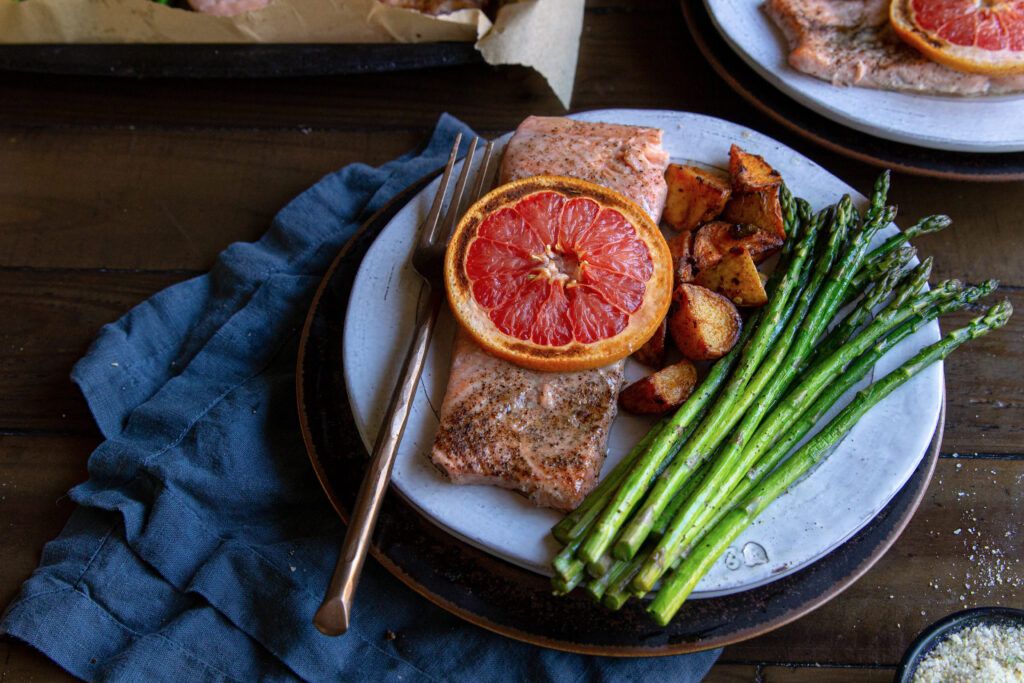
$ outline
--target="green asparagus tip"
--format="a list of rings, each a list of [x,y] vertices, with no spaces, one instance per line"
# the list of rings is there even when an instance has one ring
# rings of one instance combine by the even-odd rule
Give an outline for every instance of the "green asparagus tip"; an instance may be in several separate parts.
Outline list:
[[[881,280],[876,286],[886,288],[890,290],[894,289],[897,283],[907,274],[903,269],[906,264],[895,263],[885,271]]]
[[[934,263],[934,256],[928,256],[912,271],[927,280],[930,277]],[[962,288],[962,283],[960,283],[960,284]]]
[[[995,279],[989,279],[977,285],[974,289],[980,293],[979,298],[986,296],[990,294],[999,288],[1000,284],[999,280]]]
[[[965,286],[963,282],[957,279],[949,279],[951,280],[946,280],[938,284],[936,288],[938,290],[943,294],[950,294],[954,295],[962,292],[965,290]]]
[[[1009,320],[1013,312],[1013,306],[1007,298],[990,308],[986,313],[982,321],[992,328],[996,328],[1004,326]]]
[[[805,224],[809,223],[813,215],[813,210],[809,202],[803,198],[798,197],[796,200],[798,212],[801,222]]]
[[[917,254],[917,249],[910,245],[905,244],[879,261],[878,265],[882,267],[885,271],[902,271]],[[915,271],[910,269],[905,275]]]
[[[873,188],[873,192],[877,195],[887,195],[891,184],[891,171],[888,169],[882,171],[876,179]]]
[[[852,199],[849,194],[844,194],[840,201],[836,206],[836,209],[844,218],[852,212],[853,206]]]
[[[922,219],[910,229],[913,231],[913,236],[928,234],[940,231],[949,227],[952,223],[952,219],[946,215],[932,215]]]

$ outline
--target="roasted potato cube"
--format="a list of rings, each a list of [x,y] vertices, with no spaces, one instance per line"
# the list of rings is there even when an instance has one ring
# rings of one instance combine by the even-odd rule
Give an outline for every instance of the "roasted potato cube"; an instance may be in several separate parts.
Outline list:
[[[692,248],[693,262],[697,274],[718,264],[726,254],[735,251],[746,250],[757,264],[766,259],[783,245],[784,240],[774,234],[749,224],[737,224],[718,221],[702,226],[695,234]]]
[[[676,284],[693,281],[695,273],[693,249],[694,239],[694,232],[683,232],[667,241],[673,260],[673,266]]]
[[[742,307],[759,307],[767,303],[767,296],[759,273],[749,253],[744,249],[728,252],[717,265],[709,269],[701,271],[693,282],[725,296],[735,304]]]
[[[666,353],[667,323],[665,319],[663,319],[653,335],[640,349],[633,353],[633,358],[644,365],[658,369],[664,365]]]
[[[730,149],[730,175],[733,191],[740,193],[776,188],[781,185],[782,181],[780,174],[767,163],[761,156],[749,154],[733,143]]]
[[[690,231],[702,223],[715,219],[722,211],[731,193],[730,179],[718,173],[693,166],[670,164],[665,175],[668,186],[668,192],[662,219],[675,230]]]
[[[661,414],[679,407],[691,395],[697,382],[697,370],[689,360],[683,360],[678,363],[670,365],[654,373],[631,384],[620,393],[619,402],[623,410],[639,414]]]
[[[693,284],[680,284],[673,293],[673,307],[668,318],[668,329],[675,344],[686,358],[693,360],[713,360],[725,355],[736,343],[743,323],[735,305],[726,297],[703,287]]]
[[[751,225],[770,233],[783,241],[786,237],[781,205],[779,197],[780,188],[777,186],[761,190],[749,192],[734,192],[722,214],[722,219],[731,223]]]

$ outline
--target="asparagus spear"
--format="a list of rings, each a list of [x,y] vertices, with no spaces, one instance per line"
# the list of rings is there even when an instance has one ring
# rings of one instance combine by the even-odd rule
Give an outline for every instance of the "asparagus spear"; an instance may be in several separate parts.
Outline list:
[[[566,595],[576,588],[582,581],[585,573],[581,572],[570,579],[566,580],[562,579],[559,577],[553,577],[552,581],[553,591],[552,591],[554,595],[559,596]]]
[[[872,267],[894,250],[900,247],[916,237],[944,230],[952,224],[952,220],[946,215],[933,215],[921,219],[912,226],[889,238],[878,247],[869,253],[868,257],[864,264],[864,268]]]
[[[631,582],[649,555],[649,549],[645,552],[638,553],[633,559],[628,561],[618,560],[611,568],[606,576],[614,573],[604,585],[604,596],[602,600],[603,604],[613,610],[619,609],[631,596]],[[655,524],[651,534],[657,536],[663,533],[669,522],[677,510],[685,501],[707,473],[710,463],[705,463],[687,483]]]
[[[585,584],[585,590],[595,601],[601,602],[604,595],[609,587],[617,582],[628,569],[628,563],[619,561],[613,563],[609,569],[603,576],[592,579]]]
[[[930,261],[925,261],[914,273],[913,277],[899,288],[892,302],[859,335],[813,366],[802,376],[798,385],[791,390],[759,428],[748,444],[747,458],[754,462],[764,454],[793,421],[797,419],[835,378],[840,375],[845,365],[867,350],[874,343],[910,317],[928,309],[932,305],[956,296],[963,287],[958,281],[949,281],[942,283],[934,289],[911,298],[924,284],[930,271]]]
[[[916,254],[916,249],[910,245],[904,245],[887,254],[872,265],[865,265],[853,278],[844,303],[848,303],[854,300],[860,291],[864,289],[870,281],[876,280],[892,269],[900,269],[909,263]]]
[[[747,474],[745,480],[733,493],[733,497],[741,496],[767,473],[774,469],[785,456],[813,427],[841,396],[863,378],[872,367],[890,350],[925,324],[941,316],[973,304],[998,288],[998,280],[989,280],[977,286],[966,289],[960,295],[934,305],[924,312],[910,318],[852,363],[847,368],[797,421],[791,425],[785,433]]]
[[[864,295],[853,310],[818,344],[813,357],[813,361],[826,357],[851,338],[854,332],[871,316],[874,309],[878,305],[891,294],[902,276],[901,266],[884,273]]]
[[[717,394],[739,357],[738,345],[715,364],[696,391],[676,412],[666,425],[661,429],[624,479],[611,499],[603,508],[576,553],[584,563],[597,563],[607,550],[622,521],[628,516],[639,497],[648,486],[651,479],[673,452],[673,448],[686,433],[689,426],[696,423],[699,416]],[[750,335],[749,327],[741,333],[741,341]]]
[[[615,493],[618,487],[661,429],[667,424],[668,420],[664,419],[657,423],[590,494],[584,500],[577,508],[552,528],[552,535],[562,543],[568,544],[581,537],[590,527],[593,521]]]
[[[602,604],[609,609],[618,610],[635,594],[632,590],[632,582],[638,572],[649,557],[651,548],[645,547],[631,560],[623,563],[624,569],[619,577],[606,590],[602,599]]]
[[[756,487],[712,529],[692,554],[667,578],[647,611],[661,625],[666,625],[676,613],[695,586],[717,559],[766,507],[822,459],[832,446],[842,438],[868,410],[905,382],[936,361],[946,357],[959,346],[1006,324],[1013,309],[1007,300],[990,308],[985,315],[974,320],[968,325],[951,333],[938,342],[923,349],[896,370],[864,390],[820,432]]]
[[[738,402],[753,400],[754,396],[744,396],[744,391],[779,332],[779,328],[800,304],[790,301],[791,295],[803,280],[806,265],[810,265],[810,256],[824,215],[820,213],[818,219],[811,222],[793,253],[788,269],[757,330],[743,348],[741,363],[716,403],[691,439],[654,483],[643,504],[621,532],[613,550],[615,557],[622,560],[630,559],[646,538],[655,522],[689,476],[721,442],[743,413],[735,408]],[[841,208],[836,212],[824,260],[831,262],[843,241],[849,216],[849,201],[845,209]],[[812,282],[820,282],[829,268],[816,267]],[[607,536],[607,543],[611,542],[612,533]]]
[[[610,558],[607,554],[589,568],[576,556],[577,552],[585,537],[585,533],[590,528],[592,521],[601,510],[600,506],[596,506],[593,510],[589,520],[581,519],[578,523],[582,528],[566,545],[555,557],[552,563],[553,568],[557,576],[566,582],[577,574],[586,571],[593,576],[601,576],[611,563]],[[674,452],[670,456],[674,456],[678,449],[689,438],[699,421],[703,416],[703,411],[692,424],[682,434]],[[645,443],[649,443],[657,433],[658,425],[641,440],[634,452]],[[587,498],[593,497],[598,492],[596,488]],[[613,487],[609,495],[615,492]]]
[[[588,590],[595,598],[600,599],[600,595],[595,594],[599,588],[602,593],[611,581],[617,580],[627,562],[620,560],[614,560],[610,554],[606,553],[599,561],[586,566],[586,571],[595,579],[588,583]],[[659,533],[664,530],[672,516],[685,500],[699,484],[709,469],[708,462],[704,464],[686,484],[673,502],[657,522],[654,532]],[[578,541],[575,547],[569,546],[556,556],[554,563],[555,568],[563,580],[570,578],[577,572],[582,572],[584,568],[583,562],[574,557],[575,550],[578,545]],[[573,564],[568,564],[562,558],[566,553]],[[565,574],[560,569],[560,565],[565,566]],[[615,577],[608,578],[613,572]]]
[[[884,210],[891,184],[891,172],[887,169],[879,174],[874,183],[872,193],[869,200],[869,207],[865,214],[865,218],[864,223],[867,224],[876,221],[881,215]]]

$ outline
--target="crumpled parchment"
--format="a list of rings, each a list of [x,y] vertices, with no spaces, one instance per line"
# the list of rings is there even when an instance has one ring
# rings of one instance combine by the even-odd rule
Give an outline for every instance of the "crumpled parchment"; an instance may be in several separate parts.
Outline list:
[[[169,7],[147,0],[28,0],[24,2],[0,2],[0,43],[364,43],[472,41],[488,64],[520,64],[536,69],[547,81],[566,108],[572,93],[585,0],[519,0],[502,6],[493,24],[480,10],[464,10],[433,17],[411,10],[387,6],[373,0],[276,0],[261,10],[233,17],[212,16]]]

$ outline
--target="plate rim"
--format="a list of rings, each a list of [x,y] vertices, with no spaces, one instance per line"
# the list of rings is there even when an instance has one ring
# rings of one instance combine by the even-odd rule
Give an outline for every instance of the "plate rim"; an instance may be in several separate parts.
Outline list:
[[[582,643],[542,635],[491,620],[433,591],[388,554],[375,533],[369,552],[395,577],[437,606],[473,624],[507,637],[540,646],[580,654],[612,656],[664,656],[681,654],[720,647],[752,638],[774,630],[803,616],[836,597],[859,579],[891,548],[919,507],[935,470],[945,423],[945,381],[943,377],[942,401],[938,419],[931,443],[914,473],[884,509],[850,539],[807,567],[781,581],[796,580],[870,530],[875,522],[906,495],[911,486],[917,486],[901,515],[884,533],[881,539],[843,576],[811,598],[762,623],[703,640],[685,640],[653,646]],[[336,491],[318,452],[307,404],[306,379],[306,359],[311,347],[311,333],[325,295],[347,255],[369,230],[377,225],[382,229],[381,218],[396,212],[435,176],[436,171],[415,182],[367,219],[339,251],[317,287],[302,328],[296,365],[296,400],[300,427],[307,456],[323,491],[336,513],[347,524],[348,509]],[[437,526],[411,507],[414,514],[452,542],[484,554]],[[530,572],[493,556],[492,561],[526,574]],[[710,600],[729,600],[745,593],[739,593]],[[767,588],[763,586],[745,592],[750,593]],[[390,497],[400,499],[405,506],[404,495]]]

